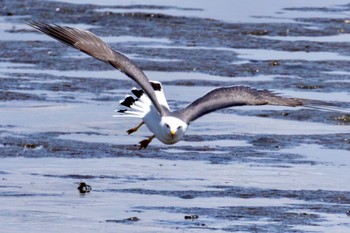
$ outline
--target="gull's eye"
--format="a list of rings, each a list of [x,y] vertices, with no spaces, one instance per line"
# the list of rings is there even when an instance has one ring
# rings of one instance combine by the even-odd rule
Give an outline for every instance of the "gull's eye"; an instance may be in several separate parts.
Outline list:
[[[169,128],[171,127],[167,124],[165,124],[167,128]]]
[[[182,128],[182,126],[180,126],[176,129],[178,130]]]

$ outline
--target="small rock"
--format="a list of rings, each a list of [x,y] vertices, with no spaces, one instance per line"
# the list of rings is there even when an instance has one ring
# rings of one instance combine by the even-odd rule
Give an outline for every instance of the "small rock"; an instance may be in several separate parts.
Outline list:
[[[34,149],[38,146],[36,144],[30,143],[31,144],[26,144],[25,143],[24,148],[30,149]]]
[[[342,115],[334,117],[334,119],[343,123],[350,123],[350,114],[345,114],[343,115]]]
[[[108,219],[110,220],[104,220],[108,223],[126,223],[135,222],[140,220],[138,217],[134,216],[135,217],[130,217],[125,219],[119,220],[114,220]]]
[[[133,217],[128,218],[125,220],[130,221],[137,221],[141,220],[137,217],[135,216]]]
[[[308,90],[319,89],[321,88],[321,86],[315,85],[305,85],[301,84],[297,86],[299,89],[304,89]]]
[[[91,186],[85,183],[86,182],[81,182],[78,187],[77,190],[78,188],[79,192],[83,194],[88,193],[92,190]]]
[[[180,198],[185,199],[192,199],[195,197],[193,195],[187,194],[188,195],[184,195],[180,196]]]
[[[246,34],[250,35],[259,36],[263,36],[268,35],[269,31],[267,30],[257,30],[255,31],[251,31]]]
[[[184,218],[186,220],[194,220],[199,218],[199,216],[197,215],[185,215]]]
[[[274,61],[270,61],[269,64],[272,66],[279,66],[280,64],[280,62],[275,60]]]

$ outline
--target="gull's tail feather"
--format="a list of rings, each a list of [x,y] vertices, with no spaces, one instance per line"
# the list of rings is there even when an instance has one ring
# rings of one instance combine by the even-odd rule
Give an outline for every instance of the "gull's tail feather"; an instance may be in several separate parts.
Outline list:
[[[118,114],[113,115],[113,117],[130,117],[143,118],[150,110],[152,103],[150,99],[145,95],[144,94],[143,90],[142,90],[134,88],[130,92],[135,96],[128,95],[122,100],[119,101],[119,104],[124,107],[123,108],[119,110],[115,110]]]
[[[124,107],[120,110],[116,110],[117,114],[112,117],[120,117],[122,116],[143,118],[146,114],[150,112],[153,104],[149,97],[145,93],[143,90],[133,87],[131,90],[132,95],[127,95],[123,100],[119,101],[119,104]],[[163,88],[161,83],[157,81],[150,81],[150,83],[155,92],[156,97],[160,104],[165,108],[169,109],[169,107],[163,91]]]

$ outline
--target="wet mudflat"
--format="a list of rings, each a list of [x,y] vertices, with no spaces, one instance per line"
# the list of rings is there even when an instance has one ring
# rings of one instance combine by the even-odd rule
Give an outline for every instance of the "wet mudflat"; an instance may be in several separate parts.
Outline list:
[[[152,4],[145,1],[99,1],[98,6],[95,1],[5,1],[0,4],[0,196],[0,223],[2,232],[286,232],[348,232],[350,228],[350,94],[350,22],[348,16],[350,5],[345,1],[339,0],[328,3],[317,3],[313,1],[268,1],[264,6],[253,0],[238,4],[226,1],[212,5],[207,0],[200,6],[194,1],[153,1]],[[163,83],[171,108],[183,107],[215,87],[229,85],[245,85],[272,90],[289,96],[327,101],[340,111],[323,111],[316,109],[277,107],[244,107],[222,110],[202,118],[191,125],[184,141],[169,147],[155,141],[145,150],[138,150],[137,143],[150,134],[145,128],[128,137],[126,130],[137,125],[140,120],[112,117],[120,99],[124,97],[134,85],[128,78],[106,65],[36,32],[24,24],[26,20],[38,20],[88,29],[99,35],[116,49],[130,57],[145,71],[149,78]]]

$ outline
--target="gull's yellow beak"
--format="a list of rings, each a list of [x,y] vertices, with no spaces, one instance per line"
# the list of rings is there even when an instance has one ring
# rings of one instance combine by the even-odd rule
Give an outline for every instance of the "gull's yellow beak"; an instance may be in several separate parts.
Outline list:
[[[172,140],[176,134],[176,133],[177,132],[172,130],[170,133]]]

